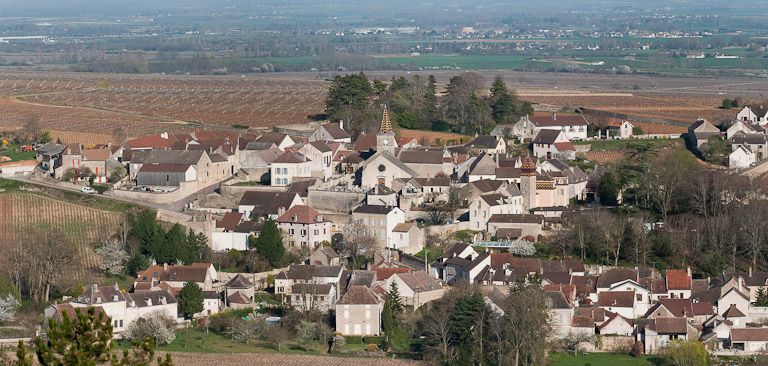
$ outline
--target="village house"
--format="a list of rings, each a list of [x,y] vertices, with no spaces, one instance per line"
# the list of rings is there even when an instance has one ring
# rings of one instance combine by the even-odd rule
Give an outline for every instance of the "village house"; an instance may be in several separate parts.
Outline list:
[[[406,223],[400,223],[395,225],[392,230],[392,248],[397,249],[409,254],[415,254],[419,252],[423,249],[425,240],[423,232],[416,224],[417,223],[410,222]]]
[[[404,305],[417,309],[429,302],[442,298],[445,294],[447,289],[443,287],[441,283],[424,271],[411,271],[402,273],[396,273],[389,277],[385,282],[385,288],[389,289],[392,283],[396,284],[402,301]]]
[[[469,208],[469,218],[471,230],[481,231],[485,230],[490,219],[493,215],[502,214],[522,214],[523,210],[522,201],[522,197],[520,194],[513,196],[508,194],[498,193],[491,193],[480,196],[470,203]]]
[[[483,152],[489,155],[497,156],[496,155],[506,154],[507,150],[507,145],[505,140],[503,137],[491,135],[482,135],[476,137],[464,146],[470,150],[478,153]]]
[[[721,133],[719,129],[704,119],[699,119],[690,126],[688,128],[686,139],[691,147],[698,149],[712,137],[715,136],[721,136]]]
[[[288,270],[279,272],[275,277],[275,294],[292,294],[294,284],[329,284],[333,286],[337,298],[341,293],[340,284],[344,270],[344,266],[336,265],[327,266],[325,265],[291,265]]]
[[[379,335],[381,331],[381,314],[383,310],[383,302],[369,287],[361,285],[356,285],[349,287],[344,295],[338,301],[335,306],[336,327],[336,331],[345,336],[364,336]]]
[[[366,195],[366,204],[370,205],[389,206],[398,206],[398,196],[397,192],[383,185],[376,185],[368,191]]]
[[[606,132],[608,138],[621,139],[627,139],[631,138],[634,134],[634,130],[635,126],[630,122],[625,120],[620,124],[615,125],[613,124],[609,125]]]
[[[291,137],[287,135],[282,133],[272,132],[262,132],[254,141],[261,143],[274,144],[278,149],[282,151],[291,146],[295,145],[297,143]]]
[[[74,308],[86,309],[90,307],[100,307],[111,319],[114,333],[118,334],[125,330],[130,324],[138,319],[156,315],[160,315],[178,321],[178,307],[176,298],[173,293],[165,289],[147,290],[136,290],[132,293],[122,291],[116,286],[99,286],[94,284],[90,286],[79,296],[72,299],[68,304]],[[53,316],[56,312],[56,307],[48,307],[44,313],[49,317]]]
[[[310,161],[310,176],[321,178],[326,180],[332,176],[333,172],[333,164],[332,160],[333,156],[333,151],[324,141],[313,141],[302,145],[298,151]]]
[[[178,185],[182,182],[190,181],[205,182],[214,179],[209,171],[212,161],[206,152],[198,150],[192,151],[166,150],[151,150],[147,151],[138,151],[134,153],[128,166],[129,178],[145,184],[142,185],[152,185],[165,186]],[[142,171],[145,166],[149,167]]]
[[[338,123],[328,123],[320,125],[308,138],[308,142],[321,141],[329,142],[352,143],[351,136],[343,127],[343,120]]]
[[[276,219],[276,221],[281,231],[285,234],[284,239],[288,246],[296,248],[306,248],[311,250],[331,241],[331,223],[323,218],[318,211],[309,206],[303,205],[297,205],[292,207]]]
[[[218,281],[218,274],[212,263],[193,263],[186,265],[170,265],[166,264],[160,265],[155,264],[138,274],[134,284],[135,290],[149,290],[157,288],[164,288],[172,290],[175,294],[179,292],[187,282],[195,282],[202,290],[207,291],[213,290],[215,285]]]
[[[733,149],[728,158],[728,167],[735,170],[744,169],[751,167],[757,163],[757,156],[748,148],[743,145],[737,144],[739,145],[733,145]]]
[[[250,232],[243,232],[238,230],[238,228],[245,218],[244,214],[239,212],[226,212],[221,220],[217,220],[215,226],[210,235],[211,241],[211,248],[213,251],[236,250],[248,250],[248,239]]]
[[[308,264],[317,265],[321,265],[338,266],[340,263],[340,256],[332,247],[323,245],[316,249],[311,253],[309,257]]]
[[[352,219],[363,223],[368,229],[371,236],[376,239],[379,248],[391,248],[394,243],[392,236],[393,230],[397,224],[405,223],[405,212],[401,209],[395,206],[366,205],[355,208],[352,212]]]
[[[744,106],[741,111],[738,112],[736,116],[737,120],[751,123],[752,124],[765,125],[768,121],[768,108],[766,108],[761,105],[757,106]]]
[[[654,354],[661,350],[672,340],[688,340],[690,339],[697,340],[700,332],[684,318],[675,317],[669,318],[660,317],[639,323],[637,332],[636,330],[637,340],[643,341],[645,354]]]
[[[493,156],[482,151],[480,154],[470,159],[471,163],[468,168],[465,176],[460,177],[462,181],[470,182],[469,183],[480,180],[496,180],[496,170],[499,166],[498,160],[499,160],[498,156]]]
[[[430,178],[440,176],[447,176],[453,173],[453,165],[450,159],[450,154],[445,150],[401,150],[397,157],[397,159],[417,173],[416,177],[423,178]]]
[[[238,212],[243,213],[246,218],[264,218],[275,219],[284,213],[289,209],[297,205],[303,205],[304,202],[298,193],[292,192],[249,191],[243,194],[238,205]]]
[[[611,313],[608,317],[604,322],[597,327],[597,332],[601,335],[628,336],[632,336],[634,332],[634,326],[631,320],[622,316],[617,313]]]
[[[751,354],[764,353],[768,347],[768,328],[764,327],[759,328],[731,329],[728,341],[731,350],[742,351],[747,354]]]
[[[337,292],[334,285],[329,283],[297,283],[292,285],[290,295],[283,298],[284,304],[288,305],[302,312],[315,311],[326,312],[333,308],[337,298]]]
[[[297,152],[290,151],[286,151],[271,163],[270,167],[271,185],[278,187],[290,185],[296,178],[303,177],[311,177],[311,161],[305,156]]]
[[[224,288],[224,293],[225,303],[227,307],[236,309],[250,307],[254,303],[255,289],[255,285],[247,278],[241,274],[238,274],[227,282]]]
[[[501,236],[508,235],[509,231],[505,235],[505,230],[519,230],[519,233],[515,234],[518,238],[528,238],[533,239],[530,241],[536,241],[541,234],[544,224],[545,219],[542,215],[524,214],[492,214],[488,220],[485,229],[490,237],[496,236],[498,238]]]
[[[728,138],[733,150],[736,150],[739,146],[743,146],[753,153],[756,161],[760,161],[766,157],[766,151],[768,151],[768,135],[761,133],[745,133],[740,131]]]
[[[536,114],[528,117],[534,127],[534,131],[533,135],[535,136],[543,130],[559,130],[564,133],[566,138],[571,141],[587,139],[587,130],[588,122],[584,116],[580,114],[550,113],[545,114]]]
[[[559,130],[542,129],[532,141],[534,156],[538,158],[550,159],[554,158],[570,160],[575,159],[576,155],[574,146],[566,136],[564,132]]]

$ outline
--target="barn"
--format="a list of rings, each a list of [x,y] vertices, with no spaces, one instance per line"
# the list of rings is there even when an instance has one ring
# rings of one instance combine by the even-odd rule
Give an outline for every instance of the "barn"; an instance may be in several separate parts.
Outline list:
[[[197,173],[194,165],[184,164],[143,164],[138,172],[136,176],[136,184],[139,186],[179,186],[182,182],[195,181],[197,178]]]

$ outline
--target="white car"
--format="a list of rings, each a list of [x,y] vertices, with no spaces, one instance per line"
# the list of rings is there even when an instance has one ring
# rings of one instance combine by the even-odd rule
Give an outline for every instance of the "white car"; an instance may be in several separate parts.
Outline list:
[[[82,187],[81,190],[82,193],[90,194],[94,194],[96,193],[96,189],[95,191],[92,187],[85,186],[87,187]]]

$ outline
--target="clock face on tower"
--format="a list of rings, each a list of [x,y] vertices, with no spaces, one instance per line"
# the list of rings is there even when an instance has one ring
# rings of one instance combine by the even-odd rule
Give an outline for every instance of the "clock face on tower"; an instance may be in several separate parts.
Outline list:
[[[386,170],[386,166],[382,164],[381,163],[378,167],[378,171],[380,172],[384,172]]]
[[[384,145],[388,145],[389,143],[389,141],[388,140],[384,140],[383,143]]]

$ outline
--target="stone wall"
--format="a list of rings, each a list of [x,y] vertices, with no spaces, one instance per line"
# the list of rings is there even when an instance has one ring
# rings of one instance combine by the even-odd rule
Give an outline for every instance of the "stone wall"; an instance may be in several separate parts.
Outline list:
[[[630,336],[601,336],[601,345],[600,350],[607,352],[616,353],[627,353],[631,351],[635,342],[634,337]]]
[[[318,210],[339,213],[348,213],[361,202],[364,201],[366,196],[364,192],[337,191],[319,190],[310,189],[308,193],[306,204]]]

